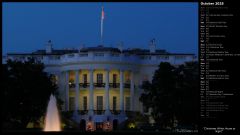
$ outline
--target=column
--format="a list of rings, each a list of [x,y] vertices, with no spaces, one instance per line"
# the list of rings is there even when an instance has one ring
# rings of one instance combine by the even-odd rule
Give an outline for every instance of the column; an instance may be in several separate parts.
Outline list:
[[[93,76],[93,71],[95,70],[91,69],[89,70],[90,72],[90,81],[89,96],[89,115],[93,115],[93,97],[94,99],[93,95],[94,97],[93,92],[94,87]]]
[[[66,91],[65,95],[66,93],[65,98],[65,110],[68,111],[69,111],[69,71],[66,71],[65,74],[66,75],[65,78],[65,83],[66,90],[65,93]]]
[[[106,115],[110,114],[109,105],[109,69],[106,69],[106,75],[105,90],[105,113]]]
[[[59,96],[64,102],[65,96],[65,74],[64,73],[66,72],[60,72],[59,75],[59,81],[58,85],[59,89],[58,87],[59,94]]]
[[[133,71],[131,71],[130,82],[131,80],[130,84],[131,82],[130,87],[130,110],[133,111],[134,111],[134,75]]]
[[[123,70],[120,70],[120,109],[121,113],[124,113],[124,94],[123,91],[124,93],[123,89],[124,91],[124,86],[123,82],[124,78],[123,74]]]
[[[58,90],[57,90],[59,93],[58,97],[63,101],[65,101],[65,95],[66,97],[65,92],[65,87],[66,89],[65,84],[65,72],[60,71],[58,74]],[[66,105],[62,104],[61,107],[64,111],[65,109],[64,110],[65,107],[64,106]]]
[[[78,109],[79,111],[79,70],[76,70],[75,73],[75,111],[77,112]]]

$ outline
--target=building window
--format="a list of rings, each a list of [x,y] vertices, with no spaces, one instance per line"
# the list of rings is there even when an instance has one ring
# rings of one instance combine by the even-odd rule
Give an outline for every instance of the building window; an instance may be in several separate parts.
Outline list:
[[[99,84],[103,83],[103,74],[97,74],[97,83]]]
[[[86,85],[87,81],[87,74],[83,74],[83,81]]]
[[[175,59],[179,60],[187,58],[184,56],[182,56],[178,55],[180,56],[175,56]]]
[[[86,53],[82,53],[84,54],[79,54],[80,57],[87,57],[89,55]]]
[[[97,110],[103,110],[103,96],[97,96]]]
[[[111,56],[114,57],[119,57],[119,54],[115,53],[112,53]]]
[[[125,97],[125,110],[129,111],[130,109],[130,97]]]
[[[84,96],[83,99],[83,110],[87,110],[87,96]]]
[[[101,56],[99,57],[104,56],[104,53],[96,53],[93,55],[97,56]]]
[[[113,74],[113,82],[114,84],[117,83],[117,74]]]
[[[117,97],[115,96],[113,96],[113,111],[116,111],[117,107]]]
[[[70,111],[74,110],[75,102],[75,98],[73,97],[69,97],[69,109]]]
[[[124,83],[130,84],[130,76],[128,75],[126,75],[126,82]]]
[[[169,58],[169,56],[164,56],[160,55],[162,56],[157,56],[157,59],[166,60],[170,59]]]

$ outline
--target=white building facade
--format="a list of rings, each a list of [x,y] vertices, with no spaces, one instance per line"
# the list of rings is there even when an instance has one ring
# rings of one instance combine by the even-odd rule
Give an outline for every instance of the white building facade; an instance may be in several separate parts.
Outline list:
[[[11,53],[6,56],[3,61],[7,59],[20,60],[27,60],[28,57],[34,58],[44,63],[46,72],[55,76],[60,98],[64,101],[63,111],[72,111],[74,120],[79,123],[82,123],[84,128],[91,130],[96,130],[100,128],[103,128],[105,123],[109,124],[108,130],[116,129],[116,126],[120,124],[127,119],[127,113],[132,112],[138,112],[143,113],[143,107],[139,99],[142,92],[141,85],[143,81],[151,81],[155,71],[161,62],[168,62],[176,66],[188,62],[197,60],[195,54],[183,54],[169,53],[164,50],[157,50],[154,41],[150,42],[149,49],[123,49],[122,45],[119,45],[118,48],[101,46],[93,47],[85,47],[83,46],[79,49],[75,49],[53,50],[51,41],[49,41],[45,50],[39,50],[33,53],[25,54]]]

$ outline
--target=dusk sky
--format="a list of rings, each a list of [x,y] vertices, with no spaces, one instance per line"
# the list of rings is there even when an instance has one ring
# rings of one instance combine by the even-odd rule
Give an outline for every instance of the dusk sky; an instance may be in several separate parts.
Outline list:
[[[3,54],[16,52],[27,53],[40,49],[45,49],[45,45],[48,40],[52,40],[54,49],[71,48],[78,48],[83,44],[88,47],[100,45],[100,29],[101,7],[103,4],[105,13],[104,24],[104,30],[103,34],[104,40],[104,46],[108,46],[117,47],[117,43],[122,42],[124,43],[124,49],[131,48],[143,48],[147,49],[151,39],[156,38],[157,49],[165,49],[170,52],[183,53],[193,53],[197,54],[198,44],[198,3],[172,3],[174,2],[166,3],[161,2],[153,3],[126,3],[122,2],[96,3],[72,3],[63,2],[65,3],[52,3],[48,2],[42,3],[37,2],[27,3],[28,2],[16,3],[11,2],[7,3],[3,3],[2,15],[3,21],[2,27],[3,27],[2,35],[3,43]]]

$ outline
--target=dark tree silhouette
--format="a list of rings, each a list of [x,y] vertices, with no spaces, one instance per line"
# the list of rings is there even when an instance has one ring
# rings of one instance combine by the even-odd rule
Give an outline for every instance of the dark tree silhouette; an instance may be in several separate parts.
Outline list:
[[[151,83],[149,82],[144,82],[142,86],[145,92],[141,95],[140,100],[146,108],[152,108],[152,115],[157,123],[163,126],[163,127],[167,126],[174,127],[174,120],[177,120],[179,124],[190,125],[195,125],[197,122],[197,117],[198,95],[198,66],[197,62],[192,62],[186,63],[177,67],[172,66],[171,64],[166,62],[161,62],[158,70],[156,70]]]
[[[7,60],[7,64],[2,64],[3,70],[3,79],[2,83],[3,99],[3,106],[2,110],[3,120],[3,129],[25,129],[29,121],[36,121],[45,114],[48,101],[49,101],[50,94],[57,94],[56,91],[57,88],[54,82],[52,82],[51,76],[44,72],[44,65],[41,63],[34,62],[33,58],[28,60],[29,61],[23,62]]]

